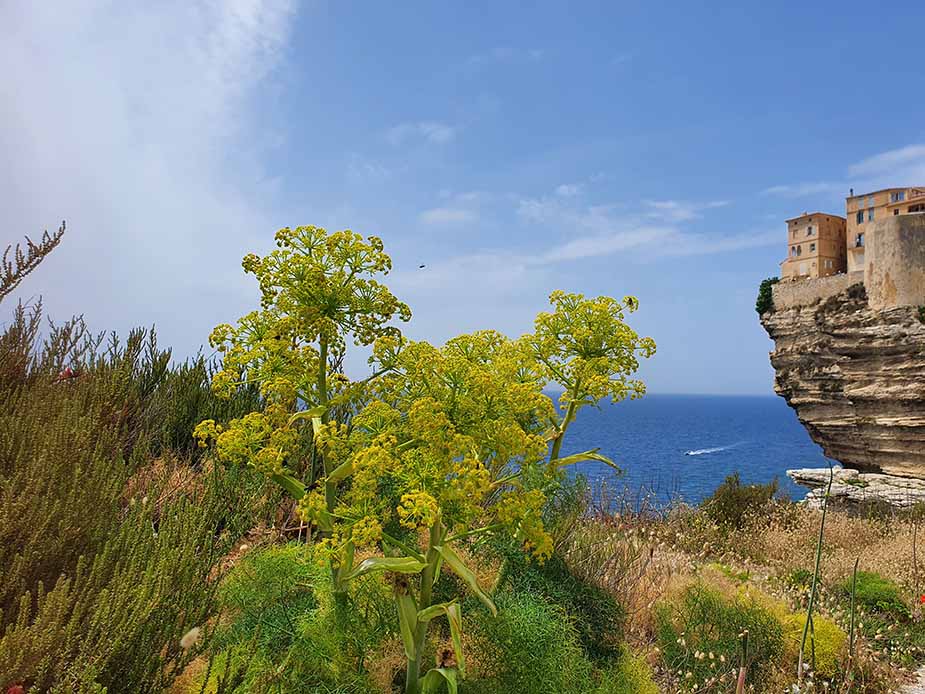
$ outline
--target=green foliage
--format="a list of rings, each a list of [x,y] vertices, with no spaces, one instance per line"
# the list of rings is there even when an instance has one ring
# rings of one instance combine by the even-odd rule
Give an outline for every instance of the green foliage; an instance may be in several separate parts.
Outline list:
[[[418,694],[423,682],[455,682],[455,677],[437,669],[432,677],[421,670],[430,622],[445,618],[451,631],[459,676],[464,676],[459,595],[439,604],[432,599],[437,572],[450,571],[494,613],[495,606],[454,547],[471,536],[497,534],[514,538],[540,561],[552,555],[552,538],[542,522],[547,492],[561,477],[561,467],[589,459],[613,464],[593,450],[560,458],[561,442],[579,410],[609,396],[614,402],[643,395],[644,384],[633,377],[640,361],[656,352],[653,340],[637,335],[623,319],[638,308],[638,300],[551,293],[552,311],[537,315],[534,333],[514,341],[490,330],[452,338],[442,347],[405,340],[390,321],[410,319],[410,310],[378,281],[392,266],[379,238],[309,227],[278,231],[277,250],[262,258],[249,254],[242,265],[260,281],[261,309],[212,331],[211,344],[224,353],[224,368],[213,377],[213,389],[228,396],[246,384],[257,384],[266,401],[264,409],[226,422],[206,419],[195,430],[203,445],[214,444],[219,461],[254,468],[284,487],[298,502],[299,513],[322,537],[317,550],[330,564],[335,597],[341,601],[350,581],[373,571],[403,575],[393,591],[407,661],[406,693]],[[363,381],[352,383],[337,369],[349,339],[359,345],[373,345],[373,374]],[[553,380],[564,387],[561,416],[542,389]],[[357,550],[369,550],[376,555],[354,565]],[[307,458],[308,479],[300,472]]]
[[[572,620],[580,642],[587,655],[596,660],[614,658],[620,654],[626,612],[609,593],[594,585],[581,580],[571,572],[563,559],[555,553],[542,564],[530,560],[514,547],[508,547],[504,554],[505,560],[504,583],[515,594],[529,593],[545,600],[563,610]]]
[[[40,343],[40,307],[27,311],[20,306],[0,338],[0,536],[0,685],[19,682],[35,690],[134,692],[160,691],[194,652],[180,649],[180,639],[188,630],[205,622],[214,606],[211,578],[231,544],[256,523],[258,502],[264,488],[263,480],[238,470],[213,469],[197,474],[162,446],[158,412],[171,408],[171,398],[161,390],[170,373],[169,353],[158,350],[153,335],[135,330],[125,343],[91,335],[78,319],[52,329]],[[158,461],[150,458],[154,448],[165,452]]]
[[[659,694],[659,689],[653,678],[652,670],[644,660],[624,650],[614,665],[602,671],[599,675],[600,684],[593,691],[597,694]]]
[[[484,610],[476,611],[471,620],[474,639],[471,660],[478,664],[481,676],[465,682],[459,690],[472,694],[531,694],[536,691],[551,694],[593,691],[592,668],[584,654],[573,624],[564,611],[531,594],[504,594],[498,598],[499,614],[494,618]]]
[[[687,690],[692,691],[725,675],[728,681],[739,661],[740,633],[747,628],[750,634],[748,661],[749,683],[757,686],[759,692],[768,682],[776,664],[784,653],[784,639],[782,626],[770,611],[756,602],[743,596],[729,597],[700,581],[687,588],[676,603],[663,602],[656,606],[657,637],[665,663]]]
[[[870,612],[874,612],[902,619],[907,619],[911,616],[907,600],[903,596],[903,591],[899,585],[875,572],[858,571],[857,575],[856,590],[856,604]],[[851,586],[851,577],[842,582],[839,587],[844,596],[850,596]]]
[[[736,472],[726,477],[724,481],[703,504],[706,513],[715,523],[725,528],[741,529],[749,518],[761,513],[771,504],[778,490],[778,484],[776,480],[766,484],[755,484],[743,485],[737,472]]]
[[[63,221],[58,231],[50,235],[46,229],[38,245],[26,236],[26,248],[25,253],[18,244],[14,249],[11,244],[6,248],[0,263],[0,301],[13,292],[23,279],[34,270],[41,262],[59,243],[65,231],[66,225]]]
[[[845,653],[845,647],[847,643],[847,634],[833,621],[814,613],[812,625],[812,637],[814,645],[808,639],[804,649],[803,663],[812,664],[813,653],[815,657],[815,675],[828,680],[837,674]],[[806,614],[791,614],[783,617],[782,621],[787,650],[794,654],[798,654],[806,619]]]
[[[776,277],[766,279],[761,282],[756,302],[756,311],[760,316],[774,309],[772,289],[773,285],[781,281]]]
[[[372,690],[365,673],[367,655],[390,633],[393,618],[391,596],[385,585],[374,576],[355,581],[344,609],[335,608],[329,572],[304,545],[293,544],[255,551],[239,563],[224,582],[221,589],[221,607],[230,618],[215,636],[218,662],[234,661],[242,674],[242,691],[318,692],[363,692]]]

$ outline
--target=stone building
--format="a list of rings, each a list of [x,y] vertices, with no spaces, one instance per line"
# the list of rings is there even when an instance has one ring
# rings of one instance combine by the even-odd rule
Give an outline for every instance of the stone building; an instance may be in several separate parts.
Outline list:
[[[865,270],[865,247],[873,224],[886,218],[905,214],[925,212],[925,187],[885,188],[884,189],[861,195],[854,195],[853,189],[846,199],[848,259],[847,268],[849,272]]]
[[[839,216],[815,211],[787,220],[788,234],[788,257],[781,264],[781,278],[793,280],[807,278],[813,279],[846,272],[846,219]]]

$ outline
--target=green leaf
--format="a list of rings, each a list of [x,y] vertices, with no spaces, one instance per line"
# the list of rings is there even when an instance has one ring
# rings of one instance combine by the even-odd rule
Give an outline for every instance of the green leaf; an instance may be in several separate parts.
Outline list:
[[[400,632],[406,656],[409,660],[415,660],[415,655],[414,632],[417,622],[417,609],[413,597],[408,594],[397,596],[398,610],[399,614]]]
[[[289,475],[281,474],[274,474],[270,478],[278,484],[296,500],[301,499],[305,494],[306,490],[304,484],[297,479]]]
[[[422,680],[422,694],[437,694],[440,690],[444,680],[447,685],[448,694],[457,694],[457,670],[450,668],[434,668],[429,670]]]
[[[447,606],[446,613],[450,628],[451,636],[460,676],[465,677],[465,663],[462,645],[462,623],[461,606],[457,603],[452,603]]]
[[[336,483],[341,481],[353,473],[354,469],[352,460],[343,463],[330,472],[326,480],[331,483]]]
[[[346,576],[345,580],[350,580],[364,574],[376,571],[388,571],[406,574],[413,574],[418,573],[426,567],[426,563],[419,561],[412,557],[372,557],[366,559],[362,562],[351,572]]]
[[[611,460],[597,452],[599,449],[595,448],[585,452],[554,459],[549,462],[550,467],[555,470],[560,467],[569,465],[588,460],[592,460],[604,463],[621,473],[622,469]]]
[[[296,422],[305,419],[321,418],[329,408],[323,404],[309,409],[294,413],[289,419],[289,424],[290,426]]]
[[[482,589],[479,585],[475,575],[462,561],[452,548],[448,546],[434,546],[434,550],[438,552],[447,566],[463,580],[476,595],[490,610],[493,616],[497,616],[497,609],[491,599]]]

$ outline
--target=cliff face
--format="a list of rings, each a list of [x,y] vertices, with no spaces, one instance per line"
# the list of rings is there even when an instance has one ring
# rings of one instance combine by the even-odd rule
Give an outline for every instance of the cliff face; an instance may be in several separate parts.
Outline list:
[[[761,322],[776,345],[770,360],[776,372],[775,391],[784,397],[828,457],[862,471],[925,478],[925,328],[916,305],[879,310],[869,309],[864,284],[857,284],[812,305],[781,309],[762,315]]]

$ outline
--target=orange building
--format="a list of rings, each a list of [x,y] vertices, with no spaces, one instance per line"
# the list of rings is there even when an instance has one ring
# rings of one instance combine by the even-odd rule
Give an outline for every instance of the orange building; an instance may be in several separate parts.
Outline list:
[[[864,270],[865,236],[870,223],[887,217],[904,214],[925,212],[925,187],[905,187],[884,189],[861,195],[853,195],[853,189],[846,199],[848,260],[846,269],[850,272]]]
[[[839,216],[815,211],[787,220],[788,234],[788,258],[781,263],[781,278],[793,280],[807,278],[818,278],[845,272],[847,268],[846,251],[846,219]]]

